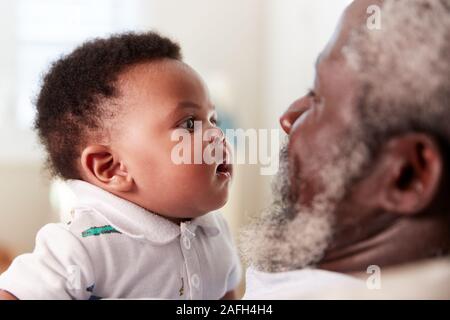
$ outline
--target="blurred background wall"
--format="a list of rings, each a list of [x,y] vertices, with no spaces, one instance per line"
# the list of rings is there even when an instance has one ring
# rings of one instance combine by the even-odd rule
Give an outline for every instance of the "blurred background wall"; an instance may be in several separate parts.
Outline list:
[[[313,81],[315,59],[331,35],[342,11],[350,0],[126,0],[0,0],[0,226],[0,246],[15,255],[32,250],[36,232],[45,222],[58,221],[70,204],[70,198],[66,193],[62,184],[51,181],[43,168],[43,154],[30,127],[34,116],[32,101],[39,88],[39,80],[51,61],[66,53],[84,40],[113,33],[132,30],[139,31],[155,29],[181,43],[186,61],[203,76],[210,88],[213,100],[222,113],[230,117],[235,128],[278,128],[278,117],[292,101],[304,94]],[[259,165],[238,165],[230,199],[224,211],[235,235],[248,218],[258,214],[270,201],[270,176],[260,176]]]

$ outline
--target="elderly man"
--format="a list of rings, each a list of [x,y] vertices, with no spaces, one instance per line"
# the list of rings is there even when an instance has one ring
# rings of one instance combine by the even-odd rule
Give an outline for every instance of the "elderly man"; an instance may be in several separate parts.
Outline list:
[[[270,210],[244,232],[242,251],[249,264],[246,298],[281,298],[372,297],[365,294],[367,282],[356,276],[363,274],[367,278],[367,271],[386,274],[386,287],[411,286],[406,277],[415,277],[413,281],[431,281],[440,286],[440,296],[387,292],[384,297],[439,297],[450,298],[450,266],[448,256],[450,249],[450,203],[447,198],[450,186],[450,0],[357,0],[347,8],[335,35],[318,59],[313,90],[293,103],[280,119],[283,129],[289,136],[289,142],[282,154],[282,166],[276,183],[275,198]],[[367,7],[377,5],[381,10],[381,28],[369,29]],[[414,268],[405,267],[413,262]],[[416,286],[415,291],[425,290]]]

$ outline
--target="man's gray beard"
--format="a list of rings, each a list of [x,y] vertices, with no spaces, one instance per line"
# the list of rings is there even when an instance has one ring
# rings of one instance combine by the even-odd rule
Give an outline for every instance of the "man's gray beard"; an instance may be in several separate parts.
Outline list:
[[[258,218],[247,226],[241,233],[240,246],[242,256],[246,264],[258,270],[268,272],[275,272],[295,270],[307,267],[312,267],[322,259],[326,250],[331,243],[334,231],[334,213],[337,206],[344,197],[349,184],[356,178],[360,176],[362,169],[368,161],[367,147],[363,144],[350,143],[349,140],[339,146],[335,145],[324,165],[316,171],[320,173],[320,178],[325,188],[322,192],[316,195],[309,206],[299,205],[297,200],[299,196],[292,194],[293,189],[289,178],[289,168],[286,144],[280,152],[280,168],[272,185],[274,200],[268,209]],[[297,187],[302,182],[297,180]]]

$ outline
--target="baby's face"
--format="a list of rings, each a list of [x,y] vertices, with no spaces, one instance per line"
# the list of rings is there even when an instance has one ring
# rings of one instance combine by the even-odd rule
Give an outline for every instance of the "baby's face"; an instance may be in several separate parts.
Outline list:
[[[220,145],[224,158],[229,158],[229,148],[220,129],[216,127],[217,116],[204,84],[196,72],[182,62],[167,59],[159,61],[141,64],[133,67],[120,76],[118,87],[121,93],[120,104],[121,111],[111,132],[111,147],[118,154],[134,182],[133,190],[122,196],[148,210],[169,218],[192,218],[222,207],[227,202],[229,185],[231,181],[231,164],[221,165],[217,163],[207,164],[203,161],[199,164],[180,164],[173,160],[173,150],[182,140],[174,140],[172,136],[176,130],[184,130],[190,141],[191,160],[194,161],[194,121],[202,124],[202,131],[208,130],[213,136],[207,141],[197,141],[202,151],[213,142]]]

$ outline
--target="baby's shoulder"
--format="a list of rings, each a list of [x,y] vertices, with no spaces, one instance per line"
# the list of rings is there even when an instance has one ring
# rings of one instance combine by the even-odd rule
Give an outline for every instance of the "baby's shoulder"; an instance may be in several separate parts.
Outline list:
[[[104,217],[93,208],[85,207],[78,208],[73,208],[71,211],[71,220],[65,223],[65,228],[74,235],[78,238],[82,239],[92,237],[98,237],[104,234],[120,233],[117,229],[110,224]]]

